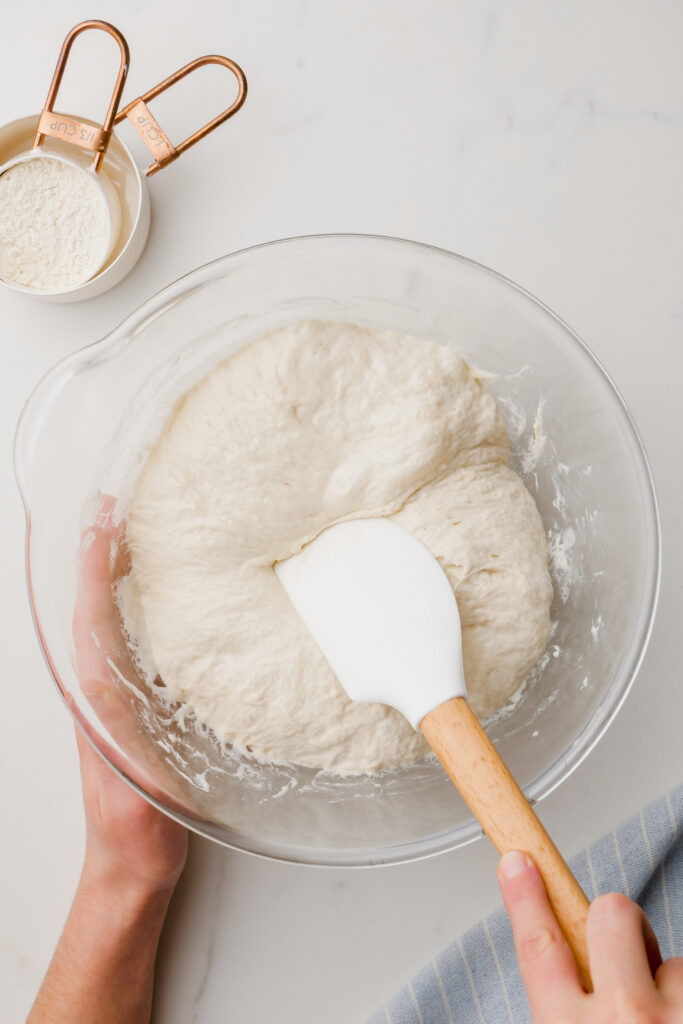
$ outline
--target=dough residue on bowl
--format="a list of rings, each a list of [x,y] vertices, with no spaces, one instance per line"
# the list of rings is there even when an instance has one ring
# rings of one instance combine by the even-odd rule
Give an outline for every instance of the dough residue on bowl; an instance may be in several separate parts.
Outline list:
[[[403,335],[336,322],[298,321],[268,334],[227,358],[181,399],[142,469],[127,516],[132,569],[119,588],[127,631],[149,651],[170,700],[184,703],[222,740],[267,761],[298,763],[342,773],[374,771],[420,759],[429,748],[398,712],[383,705],[351,703],[273,573],[273,564],[294,554],[332,523],[365,516],[390,516],[420,539],[441,563],[455,591],[461,616],[465,670],[471,705],[480,717],[497,708],[518,688],[543,651],[549,637],[552,592],[544,532],[536,506],[518,476],[508,467],[508,437],[494,398],[453,350]]]

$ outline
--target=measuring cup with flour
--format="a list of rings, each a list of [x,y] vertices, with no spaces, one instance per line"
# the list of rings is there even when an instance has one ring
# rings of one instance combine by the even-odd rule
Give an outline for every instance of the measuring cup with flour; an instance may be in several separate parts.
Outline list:
[[[42,154],[36,151],[13,161],[0,170],[0,277],[5,283],[46,294],[78,287],[88,281],[105,265],[111,254],[121,227],[120,203],[113,184],[106,176],[95,174],[74,160]]]
[[[38,123],[32,150],[15,156],[0,167],[0,279],[11,286],[48,295],[78,288],[97,274],[110,258],[121,228],[121,206],[115,187],[102,168],[129,66],[129,49],[126,41],[115,27],[105,22],[86,21],[73,28],[64,41],[43,110]],[[114,88],[103,124],[99,127],[54,112],[54,104],[74,39],[88,29],[100,29],[111,35],[120,47],[120,63]],[[71,153],[43,151],[42,146],[47,137],[69,144]]]
[[[123,35],[113,26],[103,21],[86,21],[73,28],[64,41],[41,116],[25,118],[0,128],[0,281],[11,288],[53,301],[73,301],[92,297],[113,287],[134,267],[144,248],[150,226],[150,206],[145,179],[178,158],[182,153],[237,112],[246,98],[247,82],[241,68],[228,58],[213,54],[192,61],[118,111],[129,64],[129,48]],[[55,112],[53,107],[73,41],[87,29],[101,29],[115,38],[121,52],[120,65],[109,107],[102,125]],[[146,103],[197,68],[207,64],[218,64],[228,68],[237,80],[237,96],[225,110],[178,145],[172,143],[149,110]],[[142,175],[127,146],[112,131],[125,118],[132,124],[155,159]],[[42,145],[47,137],[50,141],[49,150]]]

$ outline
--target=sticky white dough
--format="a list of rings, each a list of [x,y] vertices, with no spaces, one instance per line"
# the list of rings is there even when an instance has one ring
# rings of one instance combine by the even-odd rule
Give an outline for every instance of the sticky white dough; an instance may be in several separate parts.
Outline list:
[[[544,532],[534,501],[508,463],[508,438],[494,399],[455,351],[410,337],[333,322],[304,321],[285,326],[253,342],[220,364],[181,400],[141,472],[127,518],[133,569],[120,592],[130,634],[144,637],[171,700],[186,703],[220,738],[265,760],[299,763],[344,773],[373,771],[419,759],[428,751],[424,740],[398,712],[383,705],[350,703],[271,569],[336,521],[364,516],[390,516],[420,539],[440,561],[456,592],[462,625],[465,670],[472,708],[481,716],[500,706],[518,688],[547,645],[552,594]]]

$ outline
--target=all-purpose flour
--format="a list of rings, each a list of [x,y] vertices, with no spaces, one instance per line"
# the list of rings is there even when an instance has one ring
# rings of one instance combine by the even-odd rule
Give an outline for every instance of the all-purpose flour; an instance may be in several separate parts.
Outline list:
[[[98,271],[109,235],[110,225],[107,201],[87,171],[61,161],[45,157],[37,157],[16,164],[0,175],[0,278],[36,290],[61,290],[86,281]]]
[[[397,334],[337,323],[307,321],[288,325],[245,347],[221,364],[180,401],[140,475],[127,519],[133,570],[122,585],[121,602],[130,635],[143,637],[171,700],[186,703],[220,738],[267,760],[298,763],[343,772],[371,771],[419,759],[429,748],[398,712],[380,704],[354,704],[345,694],[273,572],[274,563],[296,552],[333,522],[365,516],[390,516],[420,539],[440,561],[456,593],[462,624],[465,671],[472,707],[480,716],[498,707],[518,688],[545,648],[550,630],[549,610],[552,596],[544,531],[533,500],[509,465],[505,424],[493,398],[459,356],[450,349]]]

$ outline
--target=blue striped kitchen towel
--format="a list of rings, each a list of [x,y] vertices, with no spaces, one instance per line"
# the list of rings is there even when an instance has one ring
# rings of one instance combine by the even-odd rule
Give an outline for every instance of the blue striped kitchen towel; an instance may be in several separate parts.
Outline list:
[[[530,1024],[531,1018],[515,955],[511,929],[505,912],[501,909],[469,931],[438,956],[366,1023],[369,1024]],[[682,785],[638,814],[618,829],[595,843],[571,861],[572,868],[588,897],[619,890],[640,903],[653,926],[664,958],[683,955],[683,789]]]

